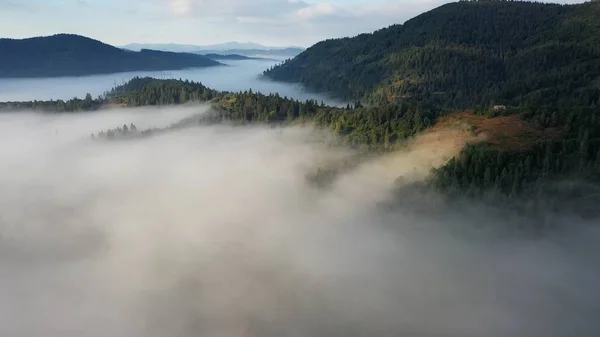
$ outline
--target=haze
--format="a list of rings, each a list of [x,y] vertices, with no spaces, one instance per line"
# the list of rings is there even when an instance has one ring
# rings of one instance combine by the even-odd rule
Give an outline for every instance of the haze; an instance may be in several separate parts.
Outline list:
[[[97,97],[116,85],[120,85],[136,76],[143,77],[148,76],[158,78],[173,78],[201,82],[212,89],[237,92],[251,89],[256,92],[268,93],[278,93],[282,96],[292,97],[299,100],[316,99],[332,105],[340,105],[340,102],[329,98],[323,95],[307,92],[300,85],[277,83],[261,78],[262,71],[276,64],[276,61],[263,60],[226,61],[227,67],[218,67],[200,68],[158,72],[129,72],[113,74],[72,77],[21,79],[0,79],[0,101],[23,101],[61,99],[66,100],[76,97],[83,98],[89,92],[93,97]]]
[[[6,37],[18,38],[57,33],[76,33],[95,38],[114,45],[124,45],[130,43],[153,43],[214,44],[232,40],[257,42],[268,45],[285,46],[294,45],[309,46],[324,39],[351,36],[375,30],[391,24],[401,23],[414,16],[451,1],[445,0],[342,0],[316,1],[288,0],[231,0],[215,1],[193,0],[67,0],[50,2],[37,0],[0,0],[3,9],[0,13],[0,29]],[[544,2],[579,3],[583,0],[553,0]]]
[[[569,232],[552,232],[542,237],[507,231],[516,215],[495,216],[486,208],[475,205],[464,209],[445,209],[433,195],[416,195],[400,204],[392,201],[393,176],[417,172],[421,179],[436,160],[420,156],[432,149],[418,147],[396,155],[392,167],[381,161],[368,162],[338,179],[329,189],[308,185],[305,175],[320,166],[323,159],[347,155],[347,151],[326,145],[327,135],[306,129],[216,126],[195,127],[138,140],[105,142],[89,140],[90,133],[134,122],[139,128],[162,127],[191,114],[207,111],[205,106],[175,108],[131,109],[73,115],[43,115],[26,112],[0,114],[0,166],[0,335],[15,337],[101,337],[339,336],[596,336],[600,333],[599,306],[598,232],[580,219],[553,213],[554,224],[559,228],[568,225]]]

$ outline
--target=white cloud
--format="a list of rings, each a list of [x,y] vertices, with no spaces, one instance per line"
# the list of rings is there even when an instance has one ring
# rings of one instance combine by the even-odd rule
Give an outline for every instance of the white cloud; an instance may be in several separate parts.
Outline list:
[[[332,4],[328,3],[318,3],[318,4],[302,8],[296,11],[296,16],[302,19],[311,19],[318,16],[330,15],[330,14],[334,13],[335,8]]]
[[[303,1],[285,0],[257,0],[261,5],[249,10],[243,7],[229,7],[235,14],[235,19],[230,21],[239,28],[247,39],[252,39],[252,36],[267,35],[271,43],[290,44],[289,40],[293,39],[293,44],[302,44],[308,46],[323,39],[356,35],[361,33],[370,32],[397,23],[402,23],[406,20],[422,12],[433,8],[442,3],[442,0],[420,1],[416,0],[396,0],[383,2],[374,0],[351,4],[342,3],[335,0],[330,0],[326,2],[308,3]],[[227,0],[231,2],[240,2],[235,0]]]
[[[191,0],[169,0],[170,2],[170,8],[174,14],[179,15],[183,15],[189,13],[191,10],[191,4],[192,6]]]
[[[257,17],[269,17],[275,15],[284,15],[287,13],[292,13],[298,9],[310,6],[302,0],[220,0],[216,1],[198,0],[162,0],[167,2],[173,14],[181,14],[181,12],[189,13],[199,17],[204,17],[218,15],[222,16],[237,17],[237,16],[244,17],[252,16]]]
[[[165,26],[181,25],[181,17],[185,16],[191,27],[195,23],[197,28],[208,25],[209,21],[219,25],[218,32],[213,38],[224,40],[237,40],[244,39],[258,41],[269,44],[289,45],[294,44],[307,46],[326,38],[348,36],[370,31],[403,21],[419,11],[410,9],[434,7],[430,1],[408,0],[372,0],[350,4],[337,0],[316,1],[304,0],[220,0],[216,1],[202,0],[144,0],[144,6],[149,3],[162,4],[162,9],[155,7],[154,14],[163,18]],[[202,43],[189,40],[185,41],[177,40],[182,43]],[[235,33],[233,37],[224,31]],[[225,33],[229,37],[222,37]]]
[[[81,0],[66,0],[61,2],[41,0],[0,0],[0,29],[5,37],[19,38],[65,32],[85,35],[118,45],[134,42],[167,42],[191,44],[210,44],[233,40],[249,40],[271,45],[311,45],[323,39],[355,35],[376,30],[397,23],[401,23],[423,12],[434,8],[451,0],[82,0],[89,6],[72,6]],[[582,2],[582,0],[561,0],[562,3]]]

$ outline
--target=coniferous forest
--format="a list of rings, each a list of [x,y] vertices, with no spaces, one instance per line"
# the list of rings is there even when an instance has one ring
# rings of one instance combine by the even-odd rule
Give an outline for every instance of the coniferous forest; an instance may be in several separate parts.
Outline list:
[[[594,184],[600,183],[600,19],[600,0],[577,5],[566,5],[486,0],[482,1],[462,1],[445,5],[407,21],[369,34],[320,42],[294,58],[266,71],[263,75],[275,80],[300,83],[311,89],[325,92],[349,102],[346,107],[332,107],[313,100],[303,102],[273,94],[266,95],[250,91],[233,93],[217,91],[191,81],[136,78],[107,92],[100,97],[59,101],[1,103],[0,109],[34,109],[52,112],[69,112],[93,110],[116,105],[135,106],[180,104],[190,101],[210,102],[214,111],[211,121],[235,121],[241,123],[309,123],[329,129],[350,146],[363,149],[389,151],[396,149],[405,139],[432,127],[442,125],[450,118],[457,119],[468,125],[473,133],[486,132],[488,139],[467,145],[459,155],[434,172],[428,187],[479,198],[492,191],[510,198],[538,193],[547,182],[558,180],[583,181]],[[581,198],[598,197],[600,193],[592,187],[592,193],[582,193]]]

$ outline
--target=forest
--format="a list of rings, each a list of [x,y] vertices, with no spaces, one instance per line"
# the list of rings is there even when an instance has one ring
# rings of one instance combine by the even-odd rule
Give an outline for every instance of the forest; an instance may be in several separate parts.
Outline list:
[[[561,5],[508,1],[488,1],[463,1],[442,6],[399,25],[351,38],[328,40],[317,44],[295,58],[265,72],[265,76],[278,80],[300,82],[308,87],[332,93],[349,101],[345,108],[327,106],[314,100],[300,101],[274,94],[266,95],[254,92],[219,92],[196,82],[147,78],[136,78],[107,92],[100,97],[61,101],[2,103],[0,108],[31,108],[53,112],[94,110],[113,105],[132,106],[179,104],[191,101],[208,102],[214,108],[210,122],[233,121],[237,123],[308,123],[330,130],[349,146],[365,150],[390,151],[398,149],[406,139],[424,130],[442,125],[447,118],[457,118],[468,125],[473,133],[489,134],[488,139],[467,145],[459,155],[434,172],[427,186],[444,191],[455,191],[478,198],[491,190],[512,199],[538,190],[550,181],[563,180],[600,184],[600,19],[600,2],[595,1],[577,5]]]
[[[545,4],[520,1],[478,0],[447,4],[400,24],[356,37],[321,41],[296,57],[265,71],[263,75],[275,80],[300,83],[309,88],[350,100],[360,100],[369,107],[392,106],[410,101],[435,106],[441,114],[466,113],[491,119],[513,116],[535,131],[533,136],[513,134],[509,142],[494,140],[496,144],[474,144],[467,146],[459,156],[437,171],[431,184],[444,190],[457,189],[478,196],[486,191],[495,190],[509,196],[515,196],[534,185],[543,186],[542,182],[557,179],[582,179],[599,183],[600,160],[600,0],[576,5]],[[427,115],[428,121],[435,121],[440,114]],[[552,132],[552,137],[534,136]],[[521,146],[501,144],[513,142]]]
[[[316,44],[296,57],[265,71],[264,76],[275,80],[300,83],[311,89],[332,94],[337,97],[349,100],[363,99],[373,104],[403,100],[408,97],[452,108],[470,108],[476,105],[494,105],[549,104],[574,99],[598,105],[597,96],[590,95],[588,88],[596,84],[600,74],[600,2],[594,1],[576,5],[547,4],[518,1],[479,0],[450,3],[418,16],[401,25],[394,25],[369,34],[362,34],[352,38],[326,40]]]
[[[148,77],[143,78],[137,77],[124,84],[112,89],[97,99],[92,99],[89,94],[85,100],[75,99],[67,101],[47,101],[0,103],[0,108],[8,109],[31,108],[49,112],[68,112],[92,110],[113,106],[148,106],[182,104],[188,102],[209,102],[214,109],[211,121],[235,121],[239,123],[311,123],[319,127],[329,128],[348,145],[370,149],[383,148],[391,151],[395,142],[405,139],[434,124],[442,110],[419,102],[408,101],[393,105],[366,107],[357,101],[343,108],[327,106],[322,102],[314,100],[300,101],[274,94],[255,93],[251,90],[234,93],[217,91],[209,88],[200,83],[186,80],[161,80]]]
[[[54,112],[67,112],[93,110],[111,104],[123,104],[127,106],[166,105],[197,101],[209,102],[215,110],[211,122],[234,121],[241,123],[309,123],[329,129],[340,137],[347,145],[357,148],[388,151],[397,149],[402,141],[434,125],[442,116],[452,116],[456,111],[409,100],[392,105],[364,106],[359,103],[349,104],[344,108],[330,107],[313,100],[302,102],[275,94],[265,95],[250,91],[235,93],[225,93],[210,89],[199,83],[177,80],[161,80],[150,78],[136,78],[94,100],[89,94],[84,100],[3,103],[0,107],[31,108]],[[437,171],[432,186],[443,189],[463,189],[474,195],[492,188],[507,195],[517,195],[528,184],[564,177],[576,177],[600,182],[600,107],[576,107],[557,109],[546,107],[528,108],[498,112],[491,109],[476,109],[469,113],[487,119],[502,118],[501,114],[517,115],[535,130],[555,130],[554,136],[548,139],[517,140],[521,146],[517,149],[504,149],[501,143],[494,146],[483,143],[471,145],[465,148],[459,156]],[[135,128],[107,130],[99,135],[110,137]]]

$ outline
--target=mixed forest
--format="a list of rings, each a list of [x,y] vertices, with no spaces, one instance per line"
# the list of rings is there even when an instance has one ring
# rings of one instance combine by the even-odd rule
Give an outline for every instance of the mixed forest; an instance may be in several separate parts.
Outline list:
[[[600,19],[600,0],[577,5],[564,5],[511,1],[459,1],[442,6],[399,25],[350,38],[328,40],[318,43],[294,58],[266,71],[263,75],[276,80],[301,83],[312,89],[325,92],[349,102],[346,107],[331,107],[315,100],[299,101],[275,94],[266,95],[250,91],[233,93],[216,91],[191,81],[136,78],[107,92],[100,97],[59,101],[1,103],[0,108],[31,108],[54,112],[69,112],[100,109],[113,105],[135,106],[179,104],[191,101],[209,102],[214,109],[209,122],[232,121],[238,123],[309,123],[329,129],[349,146],[370,151],[393,151],[409,137],[452,120],[468,125],[473,133],[487,133],[487,140],[467,145],[459,155],[435,171],[427,187],[479,198],[492,192],[511,198],[547,191],[547,182],[559,180],[587,182],[593,191],[577,192],[581,198],[600,194],[594,186],[600,183]],[[111,131],[113,135],[133,132],[131,126]]]

